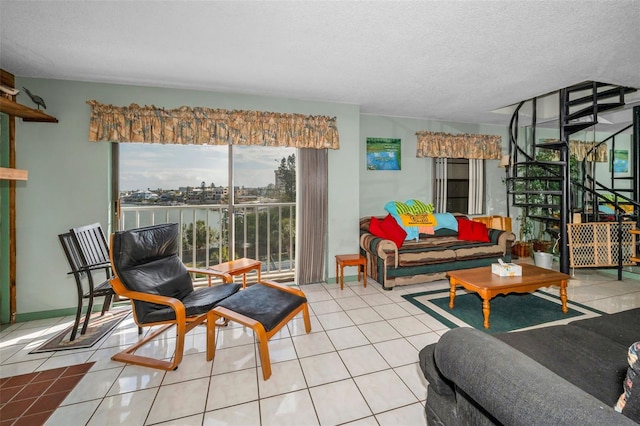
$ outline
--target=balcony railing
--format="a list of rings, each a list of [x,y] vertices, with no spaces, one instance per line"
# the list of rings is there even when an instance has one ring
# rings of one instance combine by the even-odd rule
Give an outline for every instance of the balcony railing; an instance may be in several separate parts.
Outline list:
[[[186,265],[204,268],[233,259],[245,257],[260,260],[262,264],[261,277],[272,279],[293,279],[295,272],[295,203],[264,203],[260,204],[238,204],[233,206],[234,237],[230,246],[229,241],[229,206],[220,204],[167,206],[121,205],[118,229],[123,230],[165,223],[176,222],[180,224],[180,250],[179,255]],[[248,276],[249,281],[254,277]]]

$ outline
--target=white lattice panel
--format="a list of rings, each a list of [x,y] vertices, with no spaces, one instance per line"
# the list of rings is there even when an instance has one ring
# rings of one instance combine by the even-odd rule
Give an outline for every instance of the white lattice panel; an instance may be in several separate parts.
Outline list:
[[[591,223],[568,224],[568,239],[570,259],[570,268],[590,267],[617,266],[619,257],[618,246],[618,222],[593,222]],[[628,231],[635,229],[635,222],[622,222],[622,265],[636,265],[629,259],[635,256],[635,236]]]

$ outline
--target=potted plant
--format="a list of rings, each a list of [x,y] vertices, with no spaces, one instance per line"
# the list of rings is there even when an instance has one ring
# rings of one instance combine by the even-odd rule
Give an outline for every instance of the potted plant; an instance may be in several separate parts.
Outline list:
[[[512,247],[512,255],[519,257],[527,257],[531,255],[532,244],[530,240],[532,235],[533,229],[533,225],[532,221],[527,218],[522,212],[521,215],[516,219],[520,221],[519,234],[519,241],[516,241]]]
[[[543,239],[544,229],[544,224],[540,223],[537,223],[537,237],[531,241],[532,243],[534,253],[535,252],[546,252],[550,249],[553,244],[553,242],[549,240]]]

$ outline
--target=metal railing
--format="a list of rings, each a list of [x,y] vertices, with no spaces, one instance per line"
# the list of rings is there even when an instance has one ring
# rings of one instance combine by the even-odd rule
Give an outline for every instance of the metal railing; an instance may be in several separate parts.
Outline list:
[[[272,279],[292,279],[295,274],[295,222],[296,210],[295,203],[260,203],[256,204],[237,204],[233,206],[234,241],[229,245],[229,206],[219,204],[166,206],[122,205],[120,209],[119,230],[131,229],[165,223],[176,222],[180,224],[180,247],[179,256],[186,265],[204,268],[235,259],[245,257],[260,260],[262,264],[261,277]]]

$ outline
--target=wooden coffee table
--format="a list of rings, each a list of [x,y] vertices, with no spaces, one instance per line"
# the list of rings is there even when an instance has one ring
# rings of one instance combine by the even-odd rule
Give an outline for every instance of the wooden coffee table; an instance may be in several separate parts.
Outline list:
[[[491,266],[482,267],[448,272],[450,283],[450,300],[449,307],[453,309],[457,286],[461,286],[470,291],[478,293],[483,301],[482,309],[484,318],[483,327],[489,329],[490,299],[500,294],[519,293],[531,292],[542,287],[547,287],[551,285],[556,285],[560,287],[560,297],[564,314],[568,312],[566,287],[569,275],[562,273],[528,264],[519,264],[522,268],[522,276],[504,277],[496,275],[491,272]]]

